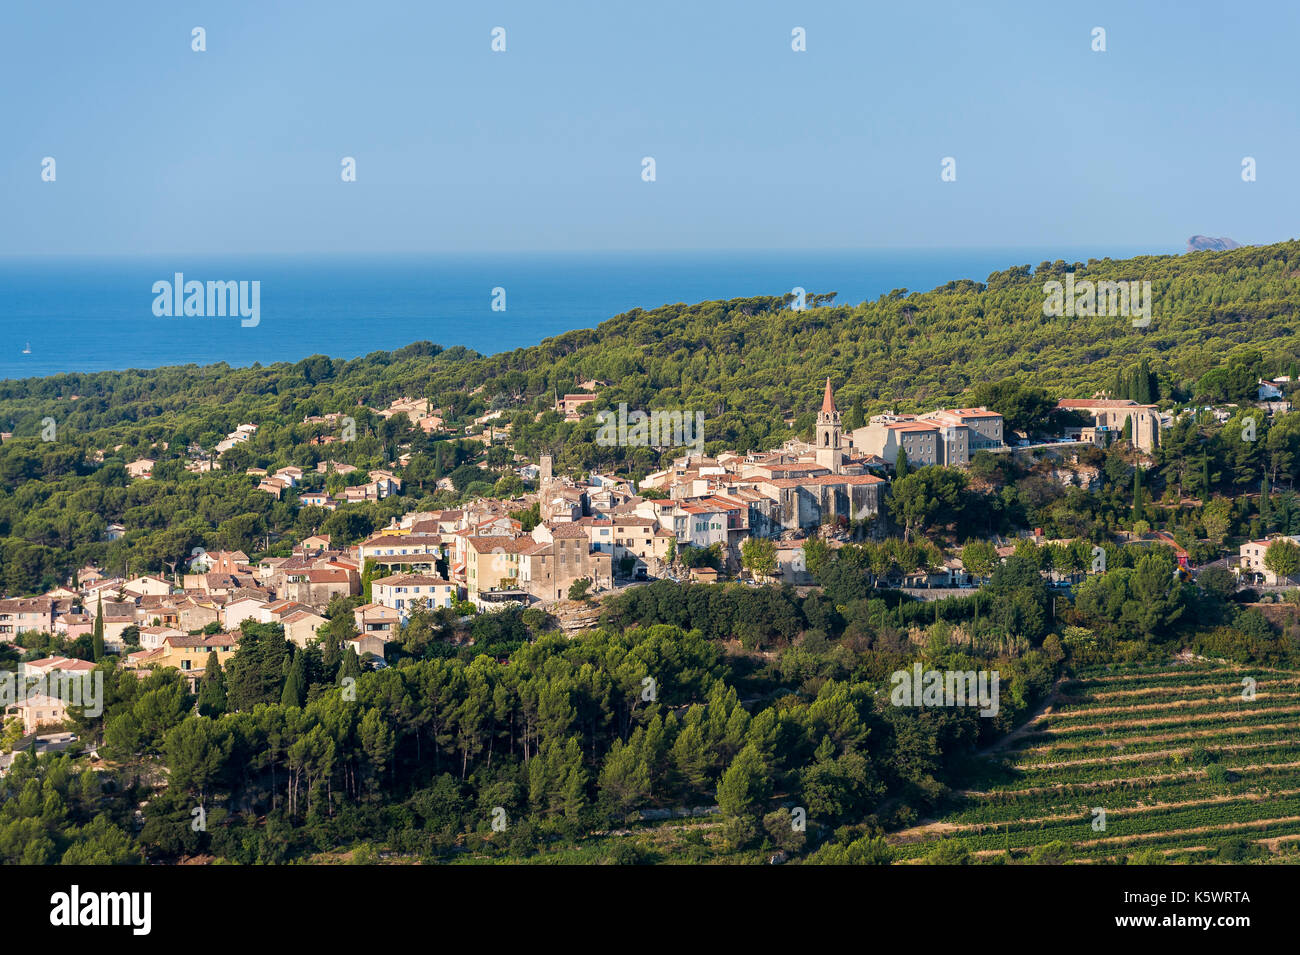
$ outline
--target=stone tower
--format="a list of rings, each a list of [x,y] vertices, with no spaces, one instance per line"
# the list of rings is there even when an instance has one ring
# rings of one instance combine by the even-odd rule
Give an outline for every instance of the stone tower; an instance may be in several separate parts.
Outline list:
[[[827,378],[822,405],[817,417],[815,442],[816,446],[816,460],[818,464],[829,469],[834,474],[839,474],[842,468],[843,454],[841,442],[841,416],[835,405],[830,378]]]

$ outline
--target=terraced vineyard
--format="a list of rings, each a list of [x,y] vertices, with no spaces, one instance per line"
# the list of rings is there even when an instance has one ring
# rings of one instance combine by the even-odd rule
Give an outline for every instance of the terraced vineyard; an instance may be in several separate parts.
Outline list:
[[[1059,687],[1051,706],[980,761],[979,777],[948,814],[891,836],[900,861],[921,860],[946,842],[983,858],[1001,855],[1009,861],[1115,862],[1154,852],[1171,861],[1300,859],[1300,744],[1300,672],[1190,662],[1153,667],[1110,667],[1082,671]],[[1242,682],[1247,676],[1256,680],[1252,700]],[[1104,829],[1096,811],[1104,810]]]

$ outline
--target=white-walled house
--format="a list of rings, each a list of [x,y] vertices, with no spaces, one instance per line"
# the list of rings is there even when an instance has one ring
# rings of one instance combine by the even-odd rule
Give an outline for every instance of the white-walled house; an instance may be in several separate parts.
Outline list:
[[[1283,539],[1289,540],[1293,543],[1300,545],[1300,536],[1291,536],[1287,537],[1273,537],[1261,540],[1248,541],[1240,546],[1240,567],[1243,572],[1259,574],[1266,585],[1275,586],[1282,582],[1265,564],[1265,557],[1268,549],[1276,540]]]
[[[225,630],[230,631],[237,630],[242,622],[247,619],[260,622],[260,611],[266,606],[267,601],[250,597],[244,597],[231,602],[224,607],[222,613],[222,623]]]
[[[403,620],[419,602],[431,609],[452,607],[459,598],[459,585],[437,576],[425,574],[399,574],[375,580],[371,583],[373,602],[396,611]]]

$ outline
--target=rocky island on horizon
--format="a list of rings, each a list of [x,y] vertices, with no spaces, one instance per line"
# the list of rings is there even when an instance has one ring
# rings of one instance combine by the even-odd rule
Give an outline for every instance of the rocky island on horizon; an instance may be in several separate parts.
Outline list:
[[[1193,235],[1187,239],[1186,252],[1207,251],[1225,251],[1239,248],[1240,244],[1231,238],[1223,237],[1213,237],[1201,235]]]

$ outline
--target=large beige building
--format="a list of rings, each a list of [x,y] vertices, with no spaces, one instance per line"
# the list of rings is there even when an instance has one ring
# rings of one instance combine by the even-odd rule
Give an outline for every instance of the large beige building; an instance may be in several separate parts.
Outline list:
[[[941,409],[921,415],[904,415],[884,414],[871,417],[869,424],[852,432],[851,441],[855,451],[879,457],[890,464],[896,464],[900,450],[904,452],[909,463],[914,466],[939,465],[960,467],[969,464],[972,456],[979,450],[1004,447],[1003,420],[1001,414],[981,408]]]
[[[0,642],[8,642],[18,635],[28,631],[53,633],[55,601],[44,597],[0,600]]]
[[[523,548],[520,555],[518,586],[537,599],[547,602],[566,598],[570,585],[583,578],[591,579],[593,592],[612,587],[612,553],[592,548],[589,528],[577,523],[562,523],[549,527],[543,524],[534,529],[532,546]]]
[[[497,595],[516,595],[520,588],[520,556],[535,545],[536,541],[528,537],[501,536],[469,536],[464,538],[465,550],[464,576],[469,599],[477,604],[488,594],[493,593],[487,599],[492,603]]]
[[[1160,418],[1155,405],[1143,405],[1131,400],[1097,399],[1064,399],[1058,402],[1058,408],[1082,413],[1093,418],[1093,428],[1105,429],[1117,435],[1121,433],[1126,423],[1132,421],[1132,444],[1146,453],[1152,453],[1159,444]]]

